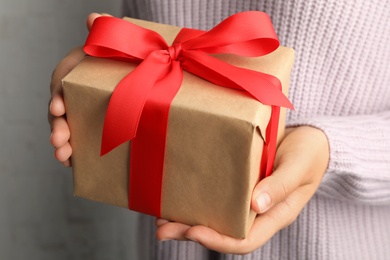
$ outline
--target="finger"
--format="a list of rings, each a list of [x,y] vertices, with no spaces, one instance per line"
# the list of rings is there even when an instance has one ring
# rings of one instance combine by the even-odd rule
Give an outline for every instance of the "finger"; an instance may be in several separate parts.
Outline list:
[[[61,163],[66,167],[71,167],[72,166],[71,163],[71,159],[70,158],[65,161]]]
[[[186,231],[190,228],[190,226],[183,224],[175,222],[169,222],[164,224],[163,224],[157,228],[156,232],[156,236],[158,240],[162,241],[171,240],[175,240],[186,241],[188,240],[184,235]]]
[[[296,190],[283,202],[278,204],[265,213],[257,216],[246,239],[236,239],[219,233],[210,228],[203,226],[195,226],[188,229],[185,234],[185,237],[190,240],[198,243],[212,250],[226,254],[246,254],[250,253],[264,245],[267,242],[280,230],[294,222],[302,209],[316,189],[307,185]]]
[[[286,199],[264,214],[265,215],[270,218],[270,221],[273,220],[273,224],[275,227],[276,231],[286,227],[293,223],[296,219],[304,207],[312,197],[317,189],[316,185],[311,184],[309,185],[305,185],[300,187],[291,194]]]
[[[208,227],[204,226],[193,226],[185,232],[185,237],[189,240],[196,242],[204,246],[209,249],[222,253],[227,254],[242,254],[249,253],[250,249],[249,244],[247,239],[237,239],[227,236],[223,235]]]
[[[88,15],[86,23],[88,30],[90,30],[95,19],[102,16],[112,16],[112,15],[104,13],[101,14],[97,13],[92,13]]]
[[[86,23],[88,30],[90,30],[95,19],[103,15],[100,14],[98,13],[92,13],[88,15]]]
[[[300,186],[313,183],[319,183],[326,169],[328,159],[328,148],[327,139],[322,131],[309,127],[298,127],[287,135],[278,149],[275,160],[276,169],[271,176],[260,181],[254,189],[251,204],[252,208],[258,213],[263,213],[284,199]]]
[[[210,228],[205,226],[196,226],[192,227],[186,231],[185,236],[187,239],[196,242],[209,249],[225,254],[247,254],[253,251],[258,248],[266,242],[266,238],[270,239],[271,235],[277,232],[274,230],[269,230],[272,228],[264,226],[265,229],[259,228],[259,217],[255,219],[252,229],[256,229],[256,232],[253,233],[258,235],[254,238],[248,236],[246,239],[238,239],[221,234]]]
[[[54,157],[59,161],[65,164],[69,164],[71,163],[67,162],[69,160],[72,153],[72,149],[70,144],[69,142],[60,147],[57,147],[54,152]]]
[[[51,144],[55,147],[61,147],[68,143],[70,138],[70,130],[66,120],[64,117],[57,117],[52,120],[52,129],[53,129],[51,134],[50,139]]]
[[[52,74],[50,88],[52,97],[58,95],[62,96],[62,84],[61,80],[82,60],[85,56],[85,54],[81,47],[77,47],[77,48],[72,49],[56,67]]]
[[[52,115],[56,117],[63,116],[65,113],[65,104],[62,96],[60,95],[54,95],[51,100],[50,102],[49,109],[49,113]]]
[[[163,219],[157,218],[155,222],[156,227],[159,227],[165,224],[171,222],[165,219]]]
[[[253,192],[251,206],[254,211],[260,214],[265,212],[271,208],[275,205],[284,200],[296,189],[300,186],[305,178],[301,178],[294,169],[290,168],[286,169],[289,164],[284,164],[277,168],[272,175],[260,181],[256,186]]]

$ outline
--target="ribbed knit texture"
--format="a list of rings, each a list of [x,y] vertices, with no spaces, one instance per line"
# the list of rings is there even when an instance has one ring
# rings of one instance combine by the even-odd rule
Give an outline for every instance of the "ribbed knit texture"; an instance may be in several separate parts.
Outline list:
[[[314,197],[303,210],[295,223],[276,234],[265,246],[247,256],[220,255],[217,259],[390,259],[390,173],[390,2],[386,0],[356,1],[340,0],[229,0],[127,0],[124,6],[126,15],[143,19],[181,26],[208,29],[233,13],[248,10],[260,10],[269,13],[282,45],[295,48],[296,58],[291,81],[290,98],[297,110],[288,112],[287,121],[289,126],[309,125],[322,129],[328,137],[331,153],[329,168],[319,189]],[[140,237],[146,236],[144,243],[152,253],[150,259],[212,259],[204,248],[192,242],[155,242],[152,224],[148,218],[143,218]],[[150,226],[149,232],[144,228]]]

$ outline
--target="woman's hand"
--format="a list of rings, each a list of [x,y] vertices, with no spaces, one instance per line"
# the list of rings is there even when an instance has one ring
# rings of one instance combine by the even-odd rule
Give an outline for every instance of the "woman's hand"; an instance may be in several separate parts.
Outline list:
[[[316,191],[327,168],[329,159],[329,150],[327,138],[321,130],[307,126],[287,129],[285,136],[278,149],[275,160],[275,170],[273,174],[259,182],[253,192],[251,206],[258,214],[246,239],[237,239],[223,235],[205,226],[195,226],[191,227],[180,223],[171,222],[160,219],[156,220],[157,230],[156,235],[159,240],[191,240],[199,243],[208,248],[222,253],[245,254],[252,252],[266,243],[275,233],[294,222],[301,211]]]
[[[82,49],[82,46],[74,49],[58,64],[53,72],[50,85],[51,95],[48,112],[48,118],[51,129],[50,143],[55,147],[54,155],[56,159],[66,166],[71,166],[70,157],[72,153],[72,149],[69,142],[70,136],[70,132],[68,124],[66,120],[66,113],[61,80],[84,58],[85,54]],[[94,20],[101,15],[96,13],[88,15],[87,22],[87,28],[90,29]]]
[[[50,142],[55,148],[54,154],[55,158],[66,166],[70,166],[70,157],[72,153],[72,149],[69,142],[70,136],[70,132],[66,117],[65,105],[63,97],[62,85],[61,80],[82,60],[85,55],[81,47],[79,47],[72,50],[57,66],[53,72],[50,86],[51,94],[51,99],[49,105],[48,118],[51,128]]]

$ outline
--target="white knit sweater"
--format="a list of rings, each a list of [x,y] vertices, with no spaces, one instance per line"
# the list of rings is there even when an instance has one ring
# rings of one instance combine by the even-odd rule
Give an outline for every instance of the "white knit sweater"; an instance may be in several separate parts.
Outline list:
[[[311,125],[322,129],[327,135],[331,150],[330,165],[320,188],[292,225],[279,232],[264,246],[253,253],[245,256],[217,255],[192,242],[155,242],[152,220],[146,216],[141,219],[140,248],[148,247],[151,259],[390,259],[390,1],[385,0],[231,0],[128,0],[124,5],[125,15],[158,22],[202,29],[208,29],[231,14],[246,10],[262,10],[270,15],[282,45],[293,47],[296,52],[296,60],[292,74],[290,96],[296,110],[288,113],[288,125]]]

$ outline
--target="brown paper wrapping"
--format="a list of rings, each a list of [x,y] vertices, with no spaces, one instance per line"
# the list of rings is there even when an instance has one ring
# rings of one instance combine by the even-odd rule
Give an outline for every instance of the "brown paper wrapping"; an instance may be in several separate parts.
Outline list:
[[[184,80],[180,90],[172,102],[169,117],[166,152],[162,191],[162,217],[171,220],[191,225],[205,225],[231,237],[244,238],[247,234],[256,215],[250,208],[252,191],[259,178],[259,167],[266,127],[270,117],[270,107],[261,104],[238,91],[214,85],[194,75],[184,72]],[[71,130],[72,160],[74,180],[74,194],[80,197],[128,208],[129,143],[125,143],[104,156],[100,157],[101,134],[105,113],[111,93],[120,80],[135,68],[134,64],[90,57],[86,57],[74,70],[63,79],[63,85],[68,121]],[[218,57],[234,65],[264,72],[278,77],[281,81],[286,95],[294,56],[293,49],[280,47],[274,52],[261,58],[247,58],[230,55],[219,55]],[[132,19],[128,19],[134,23],[158,32],[164,37],[169,45],[181,28]],[[279,136],[283,134],[285,110],[282,109]]]

